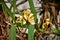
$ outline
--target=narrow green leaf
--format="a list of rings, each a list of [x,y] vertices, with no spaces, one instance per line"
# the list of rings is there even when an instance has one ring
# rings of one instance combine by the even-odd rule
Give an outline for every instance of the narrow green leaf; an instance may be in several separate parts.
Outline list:
[[[13,13],[11,12],[4,1],[5,0],[2,0],[2,6],[4,9],[9,15],[12,19],[13,20],[15,20]]]
[[[15,15],[16,7],[16,0],[13,0],[13,13],[14,11],[13,15],[14,13],[14,17],[15,19]],[[14,19],[14,21],[15,21],[15,20]]]
[[[13,10],[15,16],[16,6],[16,0],[13,0]]]
[[[10,40],[16,40],[16,25],[13,25],[10,30],[9,32],[9,36]]]
[[[16,40],[16,25],[13,25],[10,30],[10,40]],[[14,17],[14,21],[16,24],[15,18],[15,14],[16,4],[16,0],[13,0],[13,10],[14,14],[13,12]],[[12,36],[12,34],[13,34],[13,35]]]
[[[30,25],[29,24],[28,35],[28,40],[34,40],[34,26]]]
[[[60,30],[59,30],[56,28],[51,27],[52,31],[53,29],[54,34],[55,34],[59,36],[60,36]]]
[[[37,22],[37,17],[36,13],[37,15],[33,2],[33,0],[28,0],[30,7],[31,10],[34,15],[35,18],[35,22]]]

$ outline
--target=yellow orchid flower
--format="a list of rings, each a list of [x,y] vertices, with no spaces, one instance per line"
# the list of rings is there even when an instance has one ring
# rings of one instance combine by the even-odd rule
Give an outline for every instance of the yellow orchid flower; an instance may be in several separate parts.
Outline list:
[[[43,23],[42,28],[45,28],[45,24],[47,27],[50,23],[51,27],[53,25],[51,21],[49,20],[51,19],[46,19],[46,21],[47,22]]]
[[[24,18],[32,25],[36,24],[35,23],[33,14],[32,14],[30,9],[25,10],[23,11],[24,15]]]
[[[32,25],[36,24],[35,23],[33,13],[32,15],[31,10],[28,9],[23,11],[24,14],[18,18],[17,17],[17,21],[22,21],[24,25],[25,23],[26,25],[26,21],[27,21]],[[26,19],[26,20],[25,21],[25,19]]]

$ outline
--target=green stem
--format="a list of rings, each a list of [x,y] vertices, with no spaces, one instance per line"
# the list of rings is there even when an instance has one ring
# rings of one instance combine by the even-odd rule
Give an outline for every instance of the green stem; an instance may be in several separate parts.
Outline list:
[[[30,25],[29,24],[28,35],[28,40],[34,40],[34,26]]]
[[[9,31],[9,36],[10,40],[16,40],[16,25],[12,25]]]

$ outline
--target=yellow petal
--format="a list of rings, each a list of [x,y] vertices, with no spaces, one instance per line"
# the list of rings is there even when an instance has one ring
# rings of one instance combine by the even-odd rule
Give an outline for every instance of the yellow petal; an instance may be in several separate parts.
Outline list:
[[[44,27],[46,26],[42,26],[42,29],[46,28]]]
[[[27,21],[23,20],[23,24],[26,24],[26,22]]]
[[[19,21],[21,19],[19,17],[15,20]]]
[[[34,19],[33,21],[32,19],[30,22],[31,25],[34,25],[35,23]]]
[[[29,9],[27,9],[27,12],[31,13],[31,10]]]
[[[24,29],[22,27],[18,27],[19,31],[22,31]]]
[[[17,18],[17,21],[19,21],[23,20],[23,16],[21,16]]]
[[[23,11],[24,15],[28,15],[27,16],[32,12],[28,9]]]
[[[46,24],[47,23],[43,23],[42,28],[44,29]]]
[[[23,16],[20,16],[20,20],[23,20]]]
[[[51,24],[49,23],[51,22],[46,22],[47,25]]]
[[[28,16],[26,15],[24,15],[24,17],[27,21]]]
[[[29,16],[30,17],[34,16],[33,15],[32,12]]]
[[[30,14],[28,18],[29,23],[30,21],[34,20],[34,18],[33,14]]]
[[[46,19],[46,23],[48,21],[50,21],[50,19]]]

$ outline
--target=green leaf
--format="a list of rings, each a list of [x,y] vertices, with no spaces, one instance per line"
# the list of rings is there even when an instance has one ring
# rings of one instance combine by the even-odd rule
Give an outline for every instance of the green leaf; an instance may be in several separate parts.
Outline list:
[[[16,22],[17,26],[21,26],[21,23],[18,22],[17,24]]]
[[[13,0],[13,13],[14,11],[13,15],[14,13],[14,17],[15,19],[15,16],[16,12],[15,14],[16,8],[16,0]],[[14,21],[15,21],[16,20],[14,20]]]
[[[30,25],[29,24],[28,35],[28,40],[34,40],[34,26]]]
[[[9,15],[12,19],[13,20],[15,20],[14,14],[11,12],[5,3],[4,0],[2,0],[2,6],[4,9]]]
[[[16,6],[16,0],[13,0],[13,10],[15,16]]]
[[[37,15],[33,2],[33,0],[28,0],[30,7],[31,10],[34,15],[35,19],[35,22],[37,22]]]
[[[13,25],[10,30],[9,32],[9,36],[10,40],[16,40],[16,25]]]
[[[56,29],[58,28],[51,27],[52,31],[53,29],[54,34],[58,35],[59,37],[60,35],[60,30]]]

